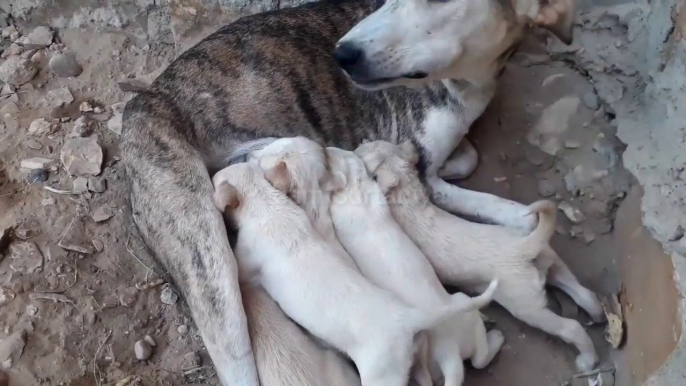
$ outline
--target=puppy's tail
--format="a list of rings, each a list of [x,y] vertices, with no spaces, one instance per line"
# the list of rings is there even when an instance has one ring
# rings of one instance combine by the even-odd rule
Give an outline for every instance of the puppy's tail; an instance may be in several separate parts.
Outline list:
[[[556,227],[557,209],[554,203],[548,200],[541,200],[529,205],[529,214],[538,214],[538,225],[524,240],[524,248],[532,252],[526,255],[533,259],[541,252],[539,251],[549,244],[549,240],[553,236]]]
[[[451,300],[450,304],[427,313],[426,310],[417,311],[417,319],[414,325],[416,331],[420,331],[433,328],[435,326],[455,316],[460,313],[481,309],[491,302],[498,287],[498,280],[496,279],[491,282],[486,290],[480,295],[473,297],[469,297],[462,293],[457,293],[451,296]]]

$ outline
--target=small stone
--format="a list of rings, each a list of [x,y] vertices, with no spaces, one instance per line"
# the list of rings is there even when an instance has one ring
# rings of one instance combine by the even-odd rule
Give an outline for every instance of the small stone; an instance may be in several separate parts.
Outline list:
[[[188,333],[189,329],[187,325],[179,325],[177,328],[177,332],[182,335],[186,335]]]
[[[51,58],[49,62],[49,66],[51,70],[56,76],[61,77],[74,77],[80,75],[82,71],[82,69],[72,54],[62,54],[60,53],[55,55]]]
[[[4,306],[8,304],[15,299],[16,295],[11,289],[4,287],[0,287],[0,307]]]
[[[121,135],[123,122],[123,115],[121,114],[116,114],[108,121],[107,125],[108,129],[117,134],[117,135]]]
[[[89,178],[88,179],[88,189],[92,192],[99,193],[104,193],[107,187],[107,181],[105,178],[99,177],[101,178],[95,177],[91,177]]]
[[[122,291],[119,295],[119,303],[124,307],[130,308],[134,305],[137,299],[137,291],[134,289],[127,288]]]
[[[42,200],[42,205],[45,206],[51,206],[55,205],[56,202],[55,199],[50,197],[51,198],[46,198]]]
[[[566,140],[565,143],[565,147],[568,149],[576,149],[580,147],[581,145],[582,144],[578,141],[574,140]]]
[[[163,303],[168,305],[172,305],[176,304],[178,300],[178,296],[174,291],[169,283],[166,283],[162,288],[160,299]]]
[[[41,150],[43,147],[43,145],[38,141],[32,138],[29,138],[23,142],[26,147],[33,150]]]
[[[37,315],[39,310],[38,309],[35,305],[30,304],[26,306],[26,311],[28,315],[33,317]]]
[[[128,92],[138,92],[146,90],[150,86],[150,82],[139,78],[127,78],[119,81],[118,85],[121,91]]]
[[[93,106],[87,101],[83,101],[79,107],[80,112],[93,112]]]
[[[7,82],[0,90],[0,97],[2,96],[6,96],[11,95],[16,93],[16,87],[8,83]]]
[[[49,122],[43,118],[40,118],[33,121],[30,125],[28,129],[28,133],[33,136],[42,136],[46,134],[50,134],[55,131],[56,125]]]
[[[113,104],[111,107],[113,112],[115,115],[122,114],[123,114],[126,104],[126,102],[121,102],[119,103]]]
[[[557,188],[556,184],[552,181],[547,179],[541,179],[538,183],[538,190],[539,194],[543,197],[549,197],[555,194]]]
[[[45,59],[45,55],[41,52],[43,51],[38,51],[31,56],[30,61],[35,65],[40,65],[43,61]]]
[[[135,343],[134,348],[135,355],[138,360],[142,361],[146,360],[150,358],[152,354],[152,349],[150,345],[144,340],[140,340]]]
[[[565,201],[563,201],[558,205],[558,209],[562,210],[565,215],[574,223],[579,223],[585,220],[585,217],[581,211]]]
[[[55,108],[65,106],[71,104],[74,100],[74,98],[67,86],[54,90],[48,92],[45,99],[49,107]]]
[[[594,233],[589,229],[584,229],[583,234],[584,241],[588,244],[590,244],[594,241],[596,237]]]
[[[570,228],[570,235],[572,238],[576,238],[583,233],[583,229],[581,226],[575,225]]]
[[[28,239],[36,237],[42,233],[39,229],[23,228],[19,228],[14,230],[14,235],[18,238],[22,240],[28,240]]]
[[[72,192],[75,194],[81,194],[87,192],[88,190],[87,183],[88,185],[88,179],[84,177],[78,177],[74,179],[73,184]]]
[[[34,169],[29,172],[29,173],[27,177],[27,181],[32,184],[37,183],[41,183],[46,182],[49,178],[49,174],[46,170],[40,169]]]
[[[29,60],[20,56],[10,56],[0,67],[0,80],[6,83],[9,83],[16,86],[22,85],[29,82],[34,78],[38,71],[34,64]]]
[[[189,352],[183,356],[183,362],[184,362],[182,370],[187,370],[195,368],[200,367],[202,363],[202,360],[200,356],[197,352]]]
[[[10,252],[10,268],[15,271],[25,274],[30,274],[42,269],[43,263],[43,258],[42,254],[35,243],[31,242],[21,242],[17,243],[12,243],[9,248]]]
[[[114,211],[110,208],[100,207],[94,211],[91,217],[96,223],[103,222],[114,216]]]
[[[35,157],[33,158],[25,159],[21,161],[20,166],[21,168],[33,170],[35,169],[46,170],[50,169],[51,166],[55,164],[55,161],[50,159],[39,157]]]
[[[83,116],[77,119],[74,124],[72,131],[69,136],[71,138],[78,138],[88,136],[91,130],[91,121],[87,117]]]
[[[97,239],[91,240],[96,252],[101,252],[103,249],[104,251],[104,243],[101,241]]]
[[[4,27],[2,30],[2,31],[1,35],[3,39],[9,39],[12,34],[18,34],[18,32],[15,26],[11,25],[10,26]]]
[[[25,47],[31,49],[40,49],[48,46],[52,44],[53,37],[53,33],[49,27],[39,26],[34,29],[28,36],[28,43],[23,44]]]
[[[144,338],[145,341],[152,347],[156,347],[156,343],[154,339],[150,335],[146,335]]]
[[[60,155],[62,163],[69,174],[75,176],[88,176],[100,174],[103,157],[103,152],[101,147],[99,146],[95,137],[77,138],[66,139]]]

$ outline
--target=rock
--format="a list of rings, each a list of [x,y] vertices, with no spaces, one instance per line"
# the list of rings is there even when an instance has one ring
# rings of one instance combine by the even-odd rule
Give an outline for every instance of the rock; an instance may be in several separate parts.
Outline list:
[[[46,95],[45,99],[49,107],[55,108],[65,106],[71,104],[74,100],[74,98],[67,86],[62,88],[50,91]]]
[[[7,82],[0,90],[0,97],[4,96],[8,96],[16,93],[16,87],[8,83]]]
[[[131,288],[127,288],[127,289],[122,290],[120,294],[119,295],[119,303],[124,307],[130,308],[134,305],[137,299],[137,292],[136,290]]]
[[[554,156],[560,150],[561,146],[560,136],[569,129],[569,122],[576,111],[580,102],[579,98],[575,96],[567,96],[557,101],[543,110],[538,121],[528,134],[527,139],[531,144],[538,147],[544,152]]]
[[[187,325],[179,325],[177,328],[177,332],[182,335],[186,335],[188,333],[189,329]]]
[[[119,103],[113,104],[111,107],[113,112],[115,115],[122,114],[123,114],[126,104],[126,102],[121,102]]]
[[[570,237],[575,238],[576,238],[583,233],[583,229],[581,226],[575,225],[570,228]]]
[[[197,352],[189,352],[183,356],[183,366],[182,370],[187,370],[195,368],[200,367],[202,363],[202,360],[200,356]]]
[[[22,85],[29,82],[34,78],[38,71],[34,64],[28,59],[18,56],[10,56],[0,67],[0,80],[6,83],[9,83],[16,86]]]
[[[589,109],[594,110],[594,111],[598,109],[599,105],[599,99],[598,97],[595,93],[591,92],[587,92],[589,93],[585,93],[582,97],[582,101]]]
[[[43,26],[39,26],[34,29],[28,36],[28,43],[24,44],[25,47],[31,49],[40,49],[48,46],[52,44],[53,36],[52,30],[48,27]]]
[[[40,51],[38,51],[31,56],[30,60],[33,64],[37,66],[41,64],[45,58],[45,55]]]
[[[565,215],[574,223],[579,223],[585,220],[585,217],[581,211],[565,201],[563,201],[558,205],[558,209],[562,210]]]
[[[42,143],[32,138],[28,138],[23,142],[26,147],[33,150],[41,150],[43,147]]]
[[[30,125],[28,129],[28,133],[33,136],[42,136],[46,134],[50,134],[55,131],[56,125],[49,122],[43,118],[40,118],[33,121]]]
[[[55,199],[50,197],[51,198],[46,198],[42,200],[42,206],[51,206],[55,205],[56,201]]]
[[[28,182],[33,184],[36,183],[41,183],[46,182],[49,178],[49,174],[46,170],[40,169],[34,169],[28,174],[27,179]]]
[[[156,347],[156,343],[154,339],[149,335],[146,335],[144,338],[145,341],[152,347]]]
[[[555,194],[557,190],[557,186],[556,185],[553,181],[546,179],[542,179],[538,181],[538,190],[539,194],[543,197],[549,197]]]
[[[18,32],[15,26],[11,25],[10,26],[4,27],[2,30],[2,31],[1,35],[3,39],[10,39],[10,37],[14,34],[18,34]]]
[[[26,310],[27,314],[32,317],[37,315],[39,310],[38,309],[35,305],[29,304],[28,306],[27,304]]]
[[[596,237],[593,231],[589,229],[584,229],[583,234],[584,241],[588,244],[592,243],[595,239]]]
[[[25,240],[36,237],[41,234],[41,233],[40,229],[34,229],[26,227],[21,227],[23,228],[18,228],[14,230],[14,235],[18,238],[22,240]]]
[[[135,343],[134,347],[134,351],[135,355],[138,360],[142,361],[146,360],[150,358],[152,354],[152,349],[150,345],[144,340],[140,340]]]
[[[94,211],[91,217],[96,223],[103,222],[114,216],[114,212],[111,208],[101,207]]]
[[[75,194],[80,194],[84,193],[88,191],[88,179],[84,177],[78,177],[74,179],[73,184],[72,192]]]
[[[0,287],[0,307],[4,306],[8,304],[15,299],[16,295],[11,289],[4,287]]]
[[[77,119],[74,124],[72,131],[69,135],[70,138],[78,138],[87,136],[90,132],[92,127],[91,121],[87,117],[83,116]]]
[[[9,248],[10,252],[10,268],[15,271],[25,274],[30,274],[41,270],[43,265],[43,258],[42,254],[35,243],[31,242],[20,242],[16,243],[12,243]]]
[[[574,140],[566,140],[564,144],[566,149],[576,149],[580,147],[581,145],[582,144],[578,141]]]
[[[90,176],[100,174],[103,157],[103,151],[97,142],[97,138],[93,137],[87,138],[76,138],[66,139],[60,155],[62,163],[69,174],[75,176]]]
[[[8,369],[18,362],[24,350],[26,337],[26,329],[19,329],[5,339],[0,340],[0,364],[4,369]]]
[[[121,114],[116,114],[109,120],[107,125],[109,130],[110,130],[118,135],[121,135],[122,128],[123,122],[123,115]]]
[[[169,283],[167,283],[163,285],[160,297],[160,299],[163,303],[168,305],[172,305],[176,304],[178,300],[178,296],[174,291]]]
[[[25,159],[21,161],[20,166],[21,168],[33,170],[35,169],[46,170],[50,169],[50,167],[54,165],[55,161],[50,159],[39,157],[35,157],[33,158]]]
[[[19,110],[15,102],[8,102],[0,108],[0,117],[4,122],[7,129],[14,130],[18,129],[18,122]]]
[[[118,85],[121,91],[128,92],[138,92],[146,90],[150,86],[150,82],[146,80],[138,78],[128,78],[119,80]]]
[[[98,193],[102,193],[106,191],[107,185],[107,181],[105,178],[99,177],[91,177],[89,178],[88,179],[88,189],[92,192]]]
[[[51,70],[56,76],[61,77],[75,77],[81,74],[82,69],[72,54],[62,54],[60,53],[55,55],[51,58],[49,62],[49,66]]]
[[[101,241],[97,239],[95,239],[91,241],[96,252],[101,252],[103,249],[104,251],[104,243]]]
[[[79,111],[83,113],[86,112],[93,112],[93,106],[87,101],[85,101],[81,103],[79,107]]]

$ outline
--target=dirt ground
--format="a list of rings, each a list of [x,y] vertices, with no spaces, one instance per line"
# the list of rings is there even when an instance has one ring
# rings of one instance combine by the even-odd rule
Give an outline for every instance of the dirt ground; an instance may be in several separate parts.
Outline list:
[[[151,78],[176,55],[171,44],[138,46],[122,34],[63,28],[47,48],[17,53],[35,62],[39,72],[32,80],[0,100],[0,230],[14,228],[0,265],[0,369],[10,377],[9,385],[147,385],[218,384],[210,361],[187,311],[143,246],[130,222],[127,208],[127,189],[118,156],[117,103],[125,102],[135,94],[124,91]],[[534,38],[515,58],[502,77],[498,95],[482,119],[473,127],[471,138],[480,152],[481,164],[475,175],[460,184],[528,203],[545,196],[562,204],[554,246],[585,285],[605,296],[619,290],[612,232],[615,211],[632,182],[619,161],[623,148],[614,136],[613,117],[606,115],[588,80],[561,62],[551,61],[541,49],[541,38]],[[484,371],[468,371],[467,385],[526,385],[549,386],[589,384],[587,379],[574,379],[573,348],[513,319],[497,306],[486,311],[505,334],[506,344],[492,365]],[[72,52],[83,71],[76,77],[59,77],[49,68],[48,59],[62,51]],[[70,175],[61,159],[66,147],[76,147],[74,162],[85,162],[76,174],[86,174],[83,169],[98,164],[98,147],[102,148],[103,161],[87,182]],[[588,318],[562,294],[550,292],[551,307],[561,313],[588,323]],[[602,356],[601,366],[611,366],[611,350],[603,338],[603,325],[588,327]],[[133,346],[148,335],[155,343],[147,360],[138,360]],[[47,173],[21,168],[21,161],[36,157],[48,158]],[[74,100],[59,107],[49,92],[67,87]],[[42,118],[49,122],[47,132],[31,130],[33,121]],[[27,35],[34,27],[19,26],[20,35]],[[3,42],[6,54],[11,50],[9,35]]]

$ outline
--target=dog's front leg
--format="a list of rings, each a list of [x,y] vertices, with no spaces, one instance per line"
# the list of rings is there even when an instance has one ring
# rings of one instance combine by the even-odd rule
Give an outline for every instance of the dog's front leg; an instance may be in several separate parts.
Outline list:
[[[144,132],[135,130],[148,123],[129,123],[132,128],[126,133],[122,148],[127,175],[131,188],[131,202],[134,222],[158,260],[171,275],[176,285],[183,295],[201,334],[222,384],[226,386],[258,386],[259,384],[238,283],[236,262],[230,248],[223,220],[211,201],[213,189],[208,173],[200,157],[183,142],[158,133],[164,131]]]

